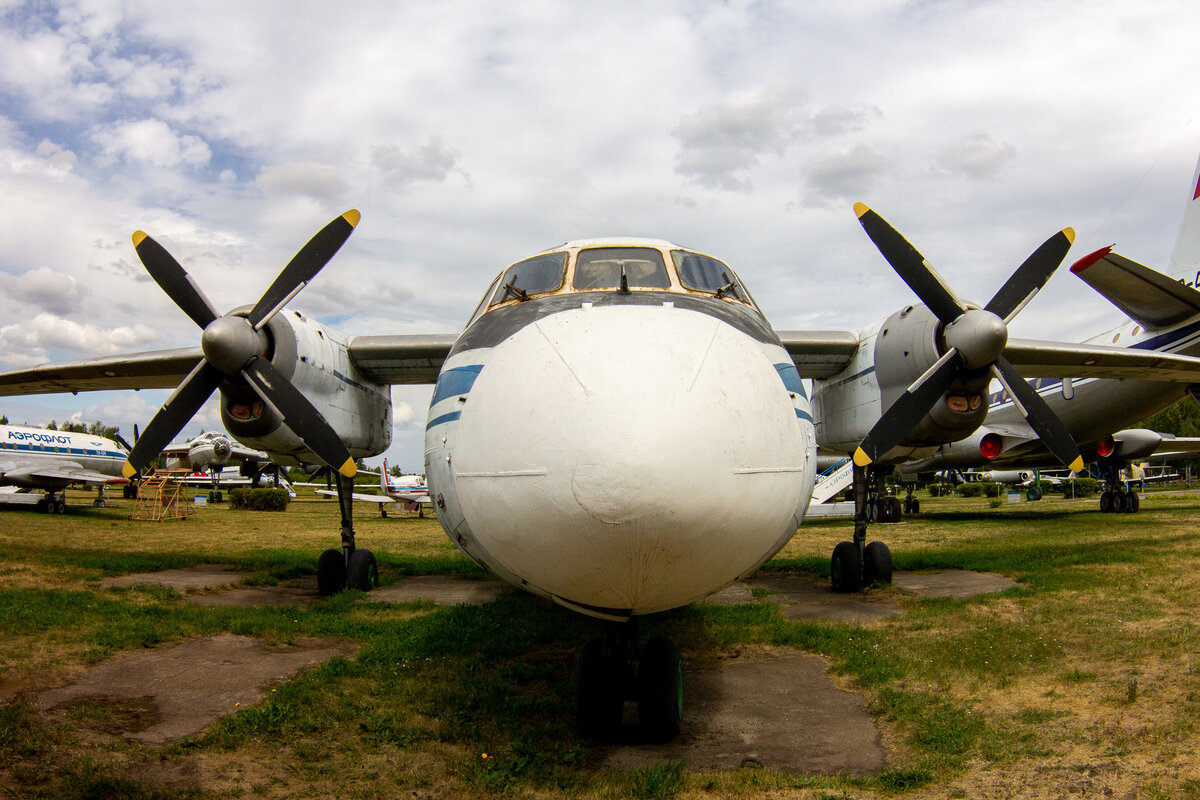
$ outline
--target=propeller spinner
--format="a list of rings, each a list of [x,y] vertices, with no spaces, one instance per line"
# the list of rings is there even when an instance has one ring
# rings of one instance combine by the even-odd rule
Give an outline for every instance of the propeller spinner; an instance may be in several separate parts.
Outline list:
[[[348,478],[356,473],[355,462],[338,435],[315,407],[264,356],[268,343],[263,328],[278,311],[311,281],[348,238],[361,218],[353,208],[324,226],[289,262],[247,315],[220,315],[183,267],[157,242],[140,230],[133,234],[134,248],[150,275],[166,293],[203,331],[201,342],[203,357],[136,439],[122,470],[129,479],[150,463],[224,381],[240,375],[314,454]]]
[[[863,203],[854,204],[858,220],[887,261],[942,324],[947,348],[942,357],[909,387],[878,420],[854,454],[854,463],[863,468],[899,444],[919,423],[957,378],[986,368],[1000,381],[1035,432],[1055,456],[1077,473],[1084,465],[1078,449],[1069,431],[1038,394],[1002,354],[1008,338],[1007,323],[1034,297],[1060,264],[1074,240],[1074,231],[1068,227],[1048,239],[1017,269],[983,309],[969,307],[959,299],[921,254],[891,225]]]

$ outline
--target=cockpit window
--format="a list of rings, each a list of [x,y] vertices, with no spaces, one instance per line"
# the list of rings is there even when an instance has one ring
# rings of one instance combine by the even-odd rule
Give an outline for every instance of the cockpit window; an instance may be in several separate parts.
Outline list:
[[[553,291],[561,287],[563,283],[567,255],[564,251],[536,256],[518,263],[510,267],[501,278],[489,304],[494,305],[513,298],[526,299],[531,295]]]
[[[573,284],[574,289],[596,289],[649,288],[666,289],[670,287],[670,279],[661,252],[652,248],[629,247],[625,248],[594,248],[581,251],[577,256]],[[622,282],[622,272],[625,278],[624,288]]]
[[[705,255],[681,250],[673,250],[672,257],[684,288],[715,293],[719,297],[733,297],[748,303],[754,303],[731,269],[721,261]]]

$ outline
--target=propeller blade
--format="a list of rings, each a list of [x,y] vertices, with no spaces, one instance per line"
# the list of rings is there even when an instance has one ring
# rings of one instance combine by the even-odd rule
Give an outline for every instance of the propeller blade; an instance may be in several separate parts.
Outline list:
[[[137,472],[150,464],[161,452],[163,448],[189,421],[225,378],[223,374],[202,359],[155,415],[140,436],[135,439],[135,444],[122,468],[125,478],[132,478]]]
[[[241,372],[260,395],[280,416],[288,427],[320,458],[346,477],[354,477],[357,467],[342,440],[316,408],[267,359],[259,357],[253,360]]]
[[[1006,359],[1001,356],[992,368],[993,373],[1013,398],[1017,406],[1043,443],[1060,461],[1077,473],[1083,470],[1084,463],[1076,443],[1068,430],[1037,392]]]
[[[988,304],[986,310],[995,314],[1007,323],[1030,301],[1049,279],[1065,257],[1075,238],[1074,230],[1068,227],[1048,239],[1013,273]]]
[[[125,449],[128,454],[132,449],[131,445],[118,433],[114,433],[113,438]]]
[[[362,216],[357,210],[351,209],[329,223],[302,247],[276,278],[251,311],[247,318],[256,330],[261,329],[278,310],[295,296],[324,266],[350,236]]]
[[[171,256],[169,252],[143,231],[139,230],[132,235],[134,247],[147,272],[172,300],[202,329],[219,316],[208,299],[178,262]]]
[[[854,209],[863,228],[884,257],[902,279],[943,324],[949,324],[965,311],[965,306],[914,246],[880,216],[863,203],[856,203]]]
[[[957,351],[952,348],[916,381],[887,409],[860,444],[853,456],[854,464],[865,467],[893,448],[916,427],[952,383],[960,367]]]

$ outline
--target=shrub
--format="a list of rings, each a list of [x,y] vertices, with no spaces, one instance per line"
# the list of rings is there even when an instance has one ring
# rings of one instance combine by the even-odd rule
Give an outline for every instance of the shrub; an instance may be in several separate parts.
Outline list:
[[[1065,497],[1087,497],[1093,495],[1096,491],[1098,487],[1098,480],[1088,477],[1078,477],[1078,478],[1062,481],[1059,487]]]
[[[237,488],[230,491],[229,495],[231,508],[258,511],[286,511],[287,506],[290,498],[286,490],[279,488]]]

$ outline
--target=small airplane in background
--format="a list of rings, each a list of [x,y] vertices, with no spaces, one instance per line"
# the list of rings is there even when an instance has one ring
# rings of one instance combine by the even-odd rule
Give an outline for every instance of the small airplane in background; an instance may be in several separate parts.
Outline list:
[[[263,451],[242,446],[225,433],[217,431],[206,431],[185,442],[166,445],[160,453],[166,458],[166,466],[170,469],[186,469],[207,472],[211,486],[210,502],[221,502],[221,478],[224,468],[232,462],[240,462],[239,475],[249,479],[252,485],[257,485],[258,479],[266,468],[272,466],[269,454]]]
[[[11,501],[17,500],[16,495],[33,490],[45,491],[45,496],[36,503],[38,509],[47,513],[64,514],[66,509],[64,489],[71,484],[80,483],[95,485],[100,489],[93,506],[104,507],[103,488],[108,485],[128,483],[121,471],[128,451],[110,439],[92,434],[49,430],[24,426],[0,425],[0,486],[16,488],[0,496]]]
[[[891,471],[956,469],[1043,455],[1078,471],[1119,430],[1175,401],[1200,375],[1200,291],[1156,290],[1192,312],[1124,336],[1134,346],[1011,339],[1007,327],[1061,264],[1075,236],[1069,227],[1052,235],[1015,271],[985,306],[961,300],[910,243],[869,207],[857,204],[858,220],[886,260],[920,300],[865,328],[840,331],[780,331],[771,326],[732,267],[709,255],[653,238],[573,240],[511,264],[494,279],[460,335],[343,335],[286,306],[346,241],[360,218],[352,209],[331,222],[297,253],[255,304],[220,314],[178,262],[143,231],[133,234],[134,247],[150,275],[202,330],[199,347],[53,364],[0,374],[0,395],[177,386],[128,455],[127,475],[148,464],[215,391],[220,391],[222,424],[235,438],[286,465],[323,464],[336,470],[343,546],[324,551],[316,563],[319,592],[372,588],[378,578],[374,555],[356,544],[352,518],[355,459],[384,453],[391,441],[392,384],[434,384],[425,433],[425,471],[439,522],[451,540],[477,564],[518,587],[605,622],[606,632],[583,647],[576,670],[576,715],[582,734],[604,738],[621,726],[625,700],[636,699],[644,738],[667,739],[678,733],[682,710],[682,668],[678,646],[662,636],[640,643],[637,618],[691,603],[755,571],[794,537],[808,509],[818,468],[817,448],[853,457],[854,534],[832,550],[834,587],[848,592],[891,577],[891,552],[882,541],[867,542],[869,509],[887,501],[883,480]],[[1007,395],[988,403],[991,380],[999,380]],[[1054,378],[1059,384],[1034,387],[1025,378]],[[1200,260],[1199,242],[1178,250]],[[812,401],[800,379],[813,378]],[[1184,225],[1200,216],[1194,203]]]
[[[387,506],[398,502],[405,511],[418,511],[418,517],[423,518],[425,510],[432,502],[424,478],[418,475],[403,475],[393,478],[389,473],[388,463],[385,458],[379,473],[381,494],[352,493],[352,498],[359,501],[377,504],[382,517],[387,518]],[[335,490],[328,488],[314,490],[315,494],[330,497],[339,496]],[[312,484],[293,484],[299,486],[306,486]]]

